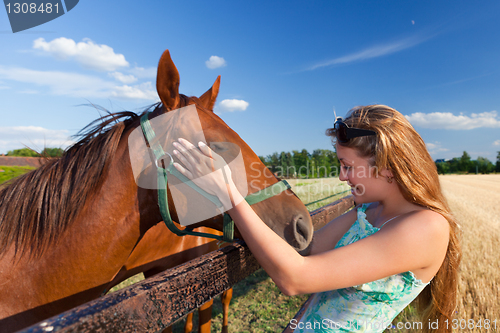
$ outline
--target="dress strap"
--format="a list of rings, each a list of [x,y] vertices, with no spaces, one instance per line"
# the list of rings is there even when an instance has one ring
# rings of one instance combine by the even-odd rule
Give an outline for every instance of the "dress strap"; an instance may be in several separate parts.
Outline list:
[[[360,210],[364,213],[365,213],[369,205],[370,204],[363,203],[365,204],[362,204],[359,208],[358,206],[358,210]]]
[[[388,220],[382,224],[379,228],[379,229],[383,227],[385,224],[398,217],[402,215],[398,215]]]

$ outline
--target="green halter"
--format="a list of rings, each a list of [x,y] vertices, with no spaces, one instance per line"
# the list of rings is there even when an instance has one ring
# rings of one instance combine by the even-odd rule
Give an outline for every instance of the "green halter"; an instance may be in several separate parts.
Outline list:
[[[179,236],[191,235],[217,239],[218,241],[232,242],[234,233],[234,223],[229,214],[223,212],[223,235],[221,236],[195,231],[191,228],[180,229],[174,224],[169,211],[167,193],[167,174],[171,174],[183,183],[184,183],[212,202],[218,209],[223,207],[218,197],[210,194],[203,190],[182,174],[173,166],[173,159],[170,154],[164,152],[160,144],[154,140],[156,135],[149,121],[149,113],[145,113],[140,120],[142,130],[151,151],[154,157],[154,164],[157,169],[157,180],[158,202],[161,215],[165,224],[171,231]],[[245,199],[250,206],[278,194],[291,187],[284,179],[270,186],[252,194],[248,195]],[[157,162],[166,155],[170,156],[170,164],[165,168],[161,167]]]

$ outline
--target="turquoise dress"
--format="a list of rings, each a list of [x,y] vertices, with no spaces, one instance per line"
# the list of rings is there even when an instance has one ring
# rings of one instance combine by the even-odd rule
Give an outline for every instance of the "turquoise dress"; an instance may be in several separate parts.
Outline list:
[[[301,320],[297,323],[291,322],[291,327],[295,328],[294,333],[317,332],[383,332],[386,328],[390,328],[392,320],[428,285],[416,278],[412,272],[408,271],[375,281],[351,287],[313,294],[312,299]],[[347,245],[373,234],[381,229],[371,225],[367,220],[365,212],[369,205],[362,205],[357,211],[357,220],[337,244],[335,248]]]

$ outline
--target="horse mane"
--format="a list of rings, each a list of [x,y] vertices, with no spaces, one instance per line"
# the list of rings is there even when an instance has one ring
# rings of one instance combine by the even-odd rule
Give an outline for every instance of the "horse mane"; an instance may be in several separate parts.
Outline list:
[[[37,169],[13,180],[5,187],[0,190],[0,258],[13,244],[15,247],[15,255],[29,253],[38,257],[49,245],[57,240],[60,234],[73,222],[84,206],[86,202],[90,199],[99,191],[122,136],[125,131],[141,115],[128,111],[107,114],[95,120],[80,131],[76,136],[80,138],[77,142],[66,150],[62,157],[49,159],[46,163]],[[143,113],[148,111],[154,106],[159,109],[159,103],[146,109]]]

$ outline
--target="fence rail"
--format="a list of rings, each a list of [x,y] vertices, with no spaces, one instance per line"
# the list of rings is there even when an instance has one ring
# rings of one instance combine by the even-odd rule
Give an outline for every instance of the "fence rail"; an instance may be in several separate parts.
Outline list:
[[[32,326],[20,332],[146,332],[158,332],[194,310],[209,300],[220,294],[261,267],[244,242],[236,242],[231,245],[202,256],[123,289],[77,307]],[[353,198],[349,196],[318,209],[310,213],[315,229],[319,228],[334,218],[342,214],[354,205]]]

